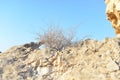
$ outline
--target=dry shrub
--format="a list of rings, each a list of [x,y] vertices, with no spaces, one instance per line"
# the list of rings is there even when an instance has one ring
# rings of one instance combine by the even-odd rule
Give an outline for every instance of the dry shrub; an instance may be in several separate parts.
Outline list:
[[[67,46],[70,46],[74,37],[74,36],[73,32],[69,31],[66,31],[70,33],[63,33],[63,30],[59,28],[51,27],[49,27],[47,31],[42,34],[38,34],[38,36],[39,42],[40,42],[44,43],[45,47],[47,47],[51,49],[61,50],[62,49]]]

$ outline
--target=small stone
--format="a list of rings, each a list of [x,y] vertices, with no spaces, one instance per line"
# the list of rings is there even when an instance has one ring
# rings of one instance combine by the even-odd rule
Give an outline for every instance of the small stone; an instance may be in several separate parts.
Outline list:
[[[13,64],[16,60],[17,62],[17,58],[13,58],[7,61],[8,64]]]
[[[27,79],[27,73],[25,72],[20,72],[17,74],[23,78],[23,79]]]
[[[17,68],[18,69],[22,69],[27,65],[23,64],[22,65],[18,65]]]
[[[0,74],[4,73],[3,72],[3,68],[0,68]]]
[[[110,62],[106,65],[108,66],[106,66],[108,71],[112,71],[119,70],[119,66],[113,61]]]
[[[50,73],[50,68],[48,67],[38,67],[37,70],[38,74],[42,76],[47,74]]]

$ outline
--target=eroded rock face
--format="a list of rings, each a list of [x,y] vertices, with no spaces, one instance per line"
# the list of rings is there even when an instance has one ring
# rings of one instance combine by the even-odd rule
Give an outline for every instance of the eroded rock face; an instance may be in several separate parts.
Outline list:
[[[110,21],[112,25],[115,30],[116,34],[120,34],[120,0],[105,0],[106,6],[106,12],[108,20]]]

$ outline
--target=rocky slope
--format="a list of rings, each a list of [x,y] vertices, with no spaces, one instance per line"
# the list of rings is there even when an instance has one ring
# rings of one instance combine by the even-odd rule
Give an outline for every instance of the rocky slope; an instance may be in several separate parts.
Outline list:
[[[34,48],[33,49],[33,44],[31,47],[31,43],[26,45],[15,46],[11,48],[5,52],[0,54],[0,80],[120,80],[120,39],[118,38],[107,38],[109,39],[105,39],[102,41],[93,40],[87,39],[82,41],[76,45],[68,47],[61,51],[51,50],[44,48],[39,49],[38,47]]]
[[[47,48],[39,48],[42,43],[34,43],[34,42],[22,45],[16,46],[13,47],[6,51],[2,53],[0,53],[0,80],[120,80],[120,38],[107,38],[102,41],[100,41],[88,39],[81,41],[78,43],[71,46],[65,48],[60,51],[55,50],[51,50]],[[105,0],[107,6],[106,11],[106,13],[109,21],[110,20],[111,22],[113,27],[115,28],[116,34],[120,34],[120,10],[119,12],[120,9],[119,4],[120,6],[120,1],[118,0]]]

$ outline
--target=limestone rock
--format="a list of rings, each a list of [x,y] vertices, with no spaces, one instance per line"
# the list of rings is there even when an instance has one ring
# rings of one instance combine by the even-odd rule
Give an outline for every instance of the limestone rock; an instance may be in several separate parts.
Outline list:
[[[120,0],[105,0],[106,6],[106,12],[108,20],[110,21],[112,25],[115,30],[116,34],[120,34]]]
[[[32,46],[27,47],[23,45],[17,46],[15,46],[6,51],[1,54],[0,55],[0,80],[120,80],[120,55],[120,39],[118,38],[107,38],[102,41],[93,40],[89,39],[84,40],[79,43],[78,42],[78,46],[73,46],[67,47],[60,51],[52,51],[47,48],[41,48],[43,49],[36,48],[32,48]],[[34,47],[36,47],[35,44]]]
[[[107,66],[108,71],[112,71],[110,72],[115,71],[119,70],[119,66],[113,61],[111,61],[107,64],[106,68]]]

